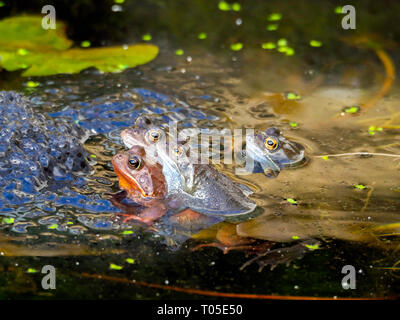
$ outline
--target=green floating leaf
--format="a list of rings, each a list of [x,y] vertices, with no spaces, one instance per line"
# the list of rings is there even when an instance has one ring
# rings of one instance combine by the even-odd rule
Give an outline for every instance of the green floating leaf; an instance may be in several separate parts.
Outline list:
[[[297,94],[292,92],[289,92],[286,94],[286,98],[289,100],[297,100],[301,99],[301,96]]]
[[[291,198],[287,198],[286,201],[291,204],[296,205],[297,203],[297,201],[295,199]]]
[[[15,220],[13,219],[15,218],[10,218],[6,217],[4,218],[3,219],[3,223],[9,224],[13,224]]]
[[[0,21],[0,66],[8,71],[14,71],[20,69],[27,69],[21,74],[24,76],[45,76],[63,73],[71,74],[79,72],[90,67],[94,67],[103,72],[120,72],[127,68],[130,68],[147,63],[154,59],[158,53],[158,47],[150,44],[140,44],[122,48],[118,47],[95,48],[85,49],[69,49],[73,43],[65,36],[65,26],[58,20],[56,30],[44,30],[41,25],[42,16],[23,16],[18,17],[8,18]]]
[[[298,123],[296,122],[290,122],[289,125],[294,128],[298,127]]]
[[[142,36],[142,40],[144,41],[148,41],[152,40],[152,36],[150,34],[146,34]]]
[[[224,1],[220,1],[218,5],[219,10],[223,11],[227,11],[231,10],[231,8],[230,4]]]
[[[198,39],[203,40],[207,38],[207,34],[204,32],[198,34]]]
[[[58,224],[53,224],[49,226],[48,229],[57,229],[58,228]]]
[[[292,236],[292,239],[294,240],[298,240],[301,239],[297,236]]]
[[[124,232],[123,230],[123,235],[129,235],[133,234],[133,231],[131,230],[125,230]]]
[[[265,42],[267,43],[262,43],[261,47],[264,49],[266,49],[271,50],[276,48],[276,47],[275,43],[271,42]]]
[[[352,187],[362,190],[368,187],[364,186],[366,185],[360,184],[356,184],[358,185],[355,185]]]
[[[376,131],[380,132],[384,130],[383,129],[382,127],[370,126],[368,130],[368,131],[370,135],[374,135],[376,132]]]
[[[343,110],[345,113],[354,114],[359,112],[360,111],[360,107],[358,106],[351,106],[349,107],[345,107]]]
[[[233,3],[231,7],[232,7],[232,10],[237,12],[241,10],[241,5],[238,3]]]
[[[177,49],[175,52],[175,54],[180,56],[184,54],[184,50],[181,49]]]
[[[40,83],[39,82],[31,81],[27,81],[25,85],[29,88],[34,88],[38,86],[39,86]]]
[[[287,56],[291,56],[295,54],[295,52],[293,48],[287,47],[285,53]]]
[[[81,47],[87,48],[91,46],[91,42],[86,40],[87,41],[82,41],[81,43]]]
[[[127,258],[125,261],[130,264],[134,264],[135,262],[135,260],[131,258]]]
[[[278,29],[278,24],[270,24],[266,27],[268,31],[274,31]]]
[[[231,48],[231,50],[235,51],[239,51],[243,48],[243,44],[241,43],[236,43],[232,44],[230,48]]]
[[[268,16],[268,21],[278,21],[282,18],[282,14],[278,13],[273,13]]]
[[[334,12],[337,14],[342,14],[342,7],[341,6],[337,6],[337,8],[336,6]]]
[[[329,160],[329,157],[327,156],[322,156],[322,159],[325,160]]]
[[[39,271],[33,268],[28,268],[27,271],[27,273],[36,273]]]
[[[286,39],[284,38],[282,38],[278,40],[277,44],[279,47],[283,47],[287,46],[288,43]]]
[[[109,269],[110,268],[112,270],[121,270],[124,268],[121,266],[117,265],[113,263],[110,263]]]
[[[309,244],[305,245],[309,250],[315,250],[319,249],[319,244],[307,245]]]
[[[320,47],[322,46],[322,42],[315,40],[311,40],[310,42],[310,46],[315,47]]]

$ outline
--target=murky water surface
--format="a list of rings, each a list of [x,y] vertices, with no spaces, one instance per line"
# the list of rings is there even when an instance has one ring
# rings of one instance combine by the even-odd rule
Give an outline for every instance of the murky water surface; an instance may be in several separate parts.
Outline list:
[[[34,89],[23,88],[24,79],[18,79],[12,88],[29,96],[34,112],[56,120],[75,124],[90,136],[83,145],[93,165],[93,172],[81,177],[81,183],[50,191],[48,197],[33,196],[22,204],[4,194],[14,190],[2,190],[0,236],[0,297],[115,298],[202,298],[200,296],[87,277],[89,275],[105,275],[143,282],[223,292],[313,296],[366,297],[387,297],[399,292],[399,273],[397,269],[399,259],[400,177],[399,91],[396,81],[389,94],[376,98],[385,79],[385,71],[373,48],[357,49],[350,44],[342,43],[343,48],[325,60],[314,48],[302,48],[299,55],[288,56],[251,47],[238,53],[227,50],[208,50],[196,44],[187,47],[183,56],[175,56],[173,48],[176,42],[164,39],[159,41],[160,55],[153,63],[118,74],[101,74],[93,70],[87,70],[78,75],[63,75],[36,79],[41,85]],[[228,220],[207,227],[198,234],[160,224],[158,233],[123,220],[117,214],[122,212],[112,205],[107,194],[119,191],[118,183],[111,164],[112,155],[125,149],[119,136],[122,129],[132,125],[138,116],[145,113],[158,115],[159,122],[178,121],[180,129],[190,127],[264,130],[272,125],[280,128],[286,136],[305,145],[308,163],[300,168],[282,171],[276,179],[269,179],[261,174],[234,176],[235,165],[217,165],[218,169],[253,188],[257,209],[251,216]],[[317,239],[320,243],[318,250],[308,250],[301,259],[259,271],[256,261],[240,271],[241,266],[255,256],[243,250],[232,250],[226,253],[215,247],[206,247],[193,251],[198,244],[217,242],[215,238],[221,228],[234,228],[239,236],[253,238],[261,242],[272,242],[275,248],[292,246],[304,239]],[[57,290],[48,293],[40,288],[41,268],[48,263],[57,268]],[[353,265],[357,271],[357,290],[344,290],[341,285],[342,269],[346,265]],[[344,108],[368,103],[377,99],[368,112],[356,117],[342,115]],[[391,50],[393,61],[398,61],[398,51]],[[123,268],[117,271],[109,268],[114,264]],[[290,100],[290,93],[300,96]]]

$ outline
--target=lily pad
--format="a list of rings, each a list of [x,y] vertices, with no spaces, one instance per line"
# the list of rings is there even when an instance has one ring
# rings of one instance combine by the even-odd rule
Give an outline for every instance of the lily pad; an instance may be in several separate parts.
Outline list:
[[[20,69],[26,69],[21,76],[45,76],[63,73],[73,74],[88,68],[94,67],[103,72],[120,72],[127,68],[130,68],[147,63],[154,59],[158,53],[158,47],[150,44],[141,44],[124,47],[113,47],[84,49],[78,48],[69,49],[72,43],[65,35],[65,27],[61,22],[57,22],[57,30],[44,30],[41,25],[41,21],[42,17],[32,16],[17,17],[0,20],[0,34],[2,34],[0,41],[0,66],[8,71],[14,71]]]
[[[73,42],[66,37],[66,27],[64,23],[57,21],[57,29],[42,29],[42,16],[18,16],[4,19],[0,21],[0,46],[1,50],[13,51],[21,48],[30,51],[66,50],[71,47]]]

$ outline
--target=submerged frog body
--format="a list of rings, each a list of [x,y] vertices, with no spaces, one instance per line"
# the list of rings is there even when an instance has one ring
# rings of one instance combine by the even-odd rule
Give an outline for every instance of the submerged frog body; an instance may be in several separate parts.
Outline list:
[[[89,173],[92,169],[87,159],[87,153],[80,143],[85,137],[84,133],[75,125],[47,118],[43,115],[33,111],[29,105],[30,100],[14,92],[8,92],[2,91],[0,97],[0,189],[4,191],[0,196],[0,208],[2,203],[16,204],[28,202],[39,190],[62,187],[69,181],[74,182],[82,173]]]
[[[163,215],[169,210],[177,213],[189,209],[197,214],[215,215],[219,216],[244,214],[253,211],[257,205],[246,196],[252,191],[233,181],[212,167],[207,165],[194,165],[194,181],[191,193],[176,189],[170,190],[167,187],[167,183],[166,178],[163,173],[164,168],[150,156],[146,152],[143,146],[133,146],[129,151],[115,155],[113,161],[114,170],[119,179],[120,187],[126,191],[128,197],[134,201],[146,207],[140,215],[132,216],[132,218],[146,223],[150,223]]]

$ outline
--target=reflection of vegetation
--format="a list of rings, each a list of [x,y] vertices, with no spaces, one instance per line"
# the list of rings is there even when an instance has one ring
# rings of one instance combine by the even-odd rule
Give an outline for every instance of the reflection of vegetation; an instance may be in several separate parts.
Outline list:
[[[62,23],[58,22],[58,29],[54,30],[44,30],[41,26],[41,17],[31,16],[21,16],[2,20],[0,23],[0,34],[3,36],[0,40],[0,65],[5,69],[9,71],[24,69],[23,76],[38,76],[51,75],[61,73],[77,73],[90,67],[95,67],[101,71],[106,72],[118,72],[130,67],[134,67],[138,65],[144,64],[154,59],[158,53],[158,48],[153,45],[144,44],[121,47],[117,47],[86,49],[69,49],[72,43],[66,36],[64,31],[65,29]]]

